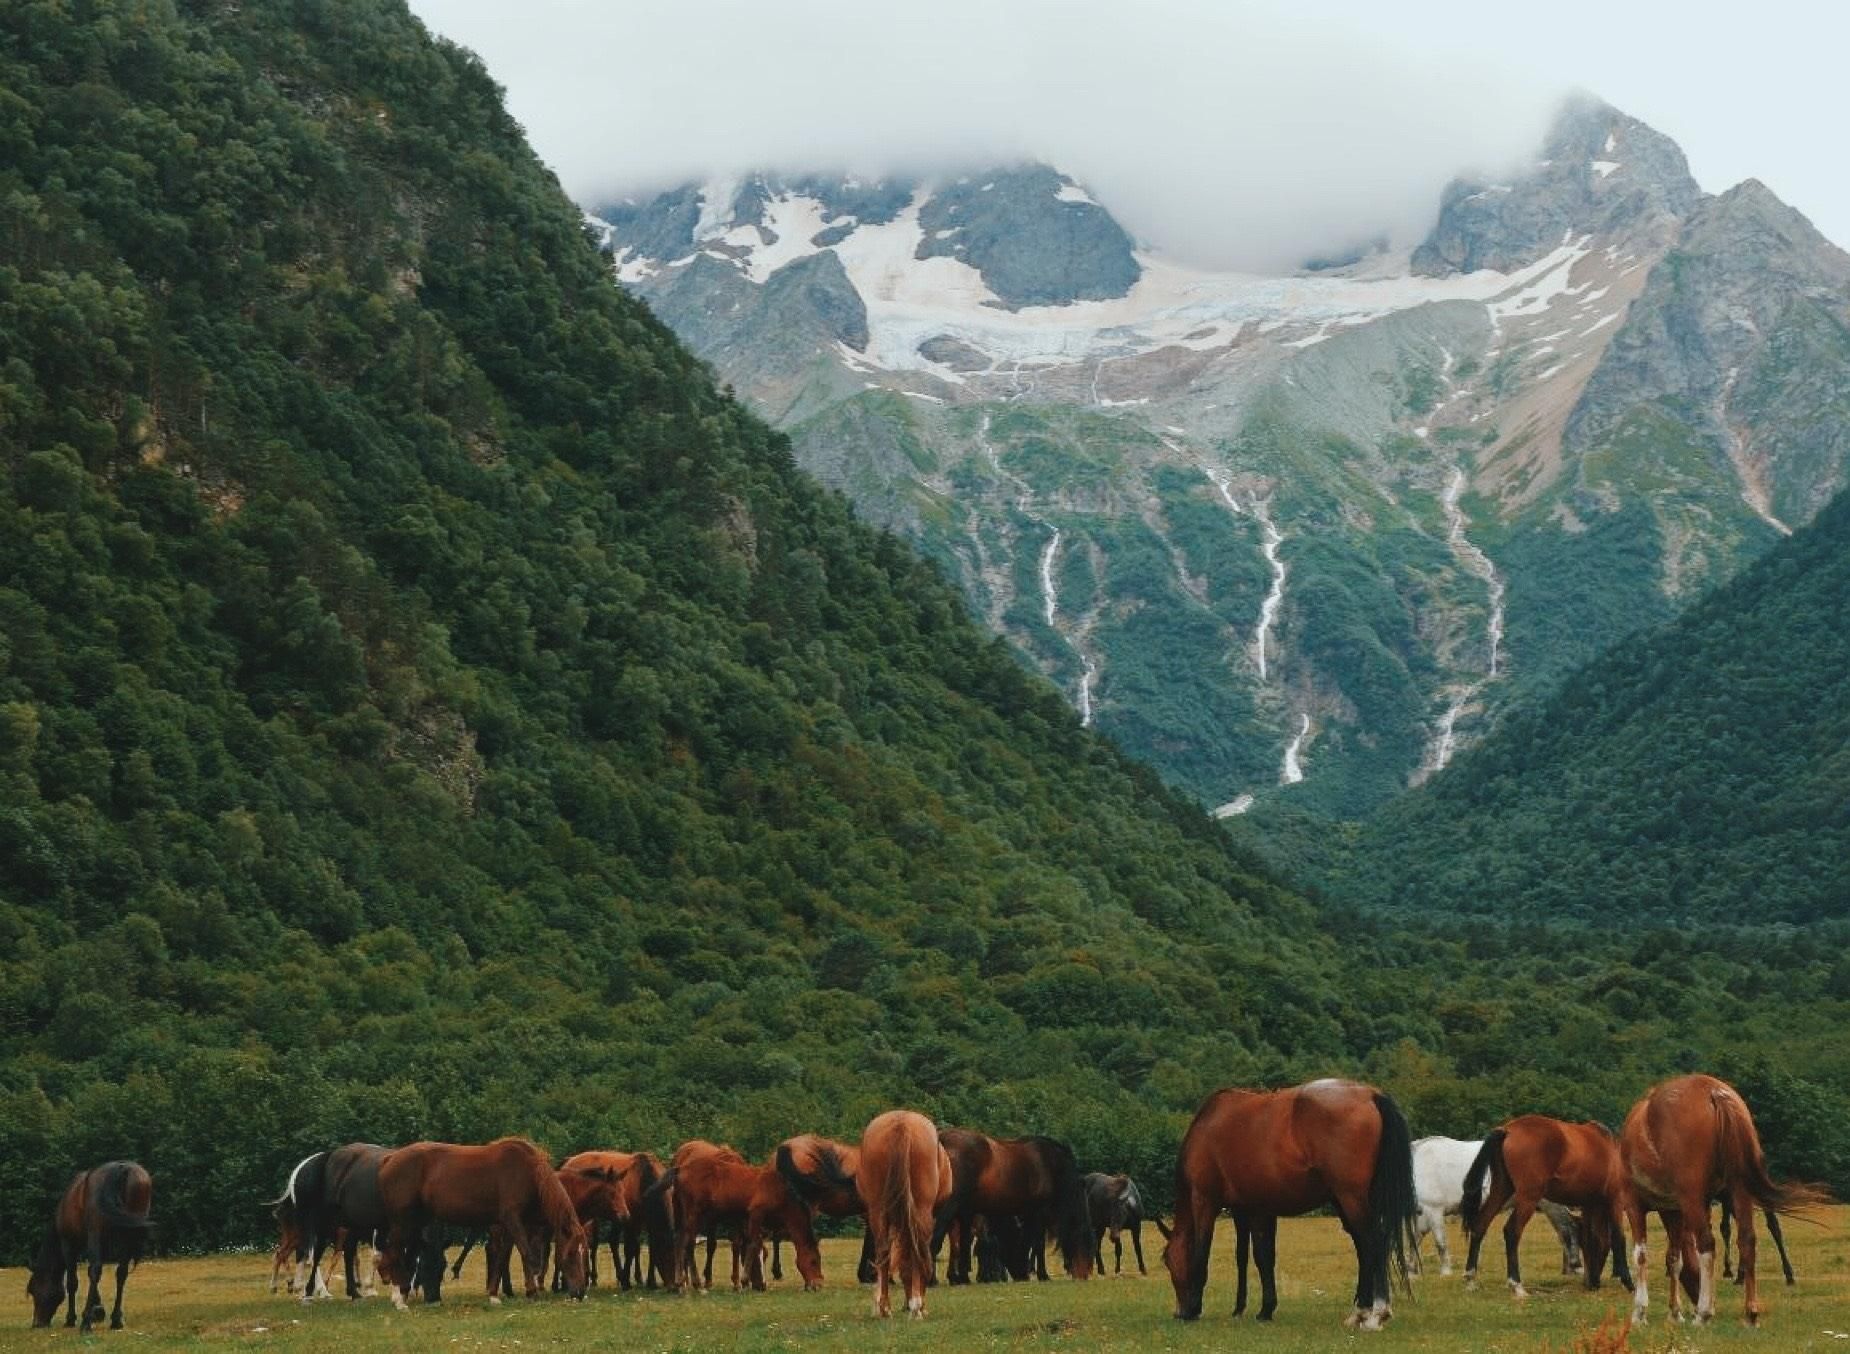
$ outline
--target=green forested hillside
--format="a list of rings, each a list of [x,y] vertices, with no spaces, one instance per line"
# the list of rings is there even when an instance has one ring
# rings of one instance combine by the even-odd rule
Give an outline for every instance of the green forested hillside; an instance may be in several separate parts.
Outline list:
[[[153,1169],[164,1246],[249,1240],[290,1163],[330,1141],[532,1133],[556,1149],[724,1136],[755,1152],[802,1128],[848,1131],[896,1100],[997,1130],[1062,1132],[1087,1160],[1161,1177],[1187,1113],[1207,1087],[1354,1069],[1386,1079],[1425,1129],[1465,1133],[1515,1107],[1614,1115],[1650,1076],[1700,1061],[1760,1075],[1775,1145],[1849,1176],[1821,1103],[1847,1083],[1838,950],[1767,953],[1663,936],[1538,961],[1529,942],[1334,923],[1268,880],[1199,814],[1112,750],[966,618],[951,586],[794,471],[784,440],[741,411],[611,275],[474,58],[430,39],[396,0],[18,2],[0,8],[0,1127],[0,1239],[11,1261],[74,1164],[133,1154]],[[1727,1021],[1688,1019],[1674,977],[1695,962],[1727,987]]]
[[[1661,629],[1642,635],[1579,671],[1556,694],[1509,717],[1494,735],[1423,789],[1390,806],[1359,830],[1355,853],[1332,890],[1365,905],[1488,918],[1746,926],[1850,920],[1850,495],[1844,496],[1739,578]]]

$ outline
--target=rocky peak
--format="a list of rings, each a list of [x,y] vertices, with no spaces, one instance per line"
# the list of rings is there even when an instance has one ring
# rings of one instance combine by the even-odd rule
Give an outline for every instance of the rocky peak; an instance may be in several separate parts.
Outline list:
[[[1542,157],[1526,171],[1498,182],[1474,176],[1453,180],[1443,195],[1439,221],[1413,255],[1413,271],[1432,277],[1487,268],[1507,271],[1529,265],[1567,240],[1587,234],[1608,239],[1645,237],[1660,245],[1703,198],[1676,143],[1645,124],[1597,100],[1579,96],[1562,106],[1543,145]]]

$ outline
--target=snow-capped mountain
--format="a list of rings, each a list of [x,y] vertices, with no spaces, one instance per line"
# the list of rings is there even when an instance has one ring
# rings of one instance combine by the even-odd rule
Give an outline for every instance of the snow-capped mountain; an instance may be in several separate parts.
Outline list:
[[[963,583],[974,609],[1068,692],[1082,715],[1225,813],[1282,790],[1338,812],[1354,812],[1439,769],[1500,707],[1729,574],[1843,485],[1850,449],[1850,260],[1757,183],[1706,198],[1673,142],[1608,106],[1581,99],[1564,108],[1534,165],[1502,181],[1458,180],[1446,191],[1431,235],[1409,253],[1373,248],[1283,277],[1199,270],[1139,247],[1082,185],[1044,165],[1020,165],[938,182],[757,175],[594,208],[619,275],[765,415],[789,431],[799,460],[879,520],[914,537]]]

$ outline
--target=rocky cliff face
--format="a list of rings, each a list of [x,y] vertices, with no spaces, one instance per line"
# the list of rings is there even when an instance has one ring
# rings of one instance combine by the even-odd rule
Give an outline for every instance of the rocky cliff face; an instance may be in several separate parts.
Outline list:
[[[1535,164],[1505,181],[1454,183],[1429,238],[1408,256],[1367,247],[1287,278],[1204,273],[1139,250],[1076,182],[1036,165],[934,183],[767,176],[692,187],[599,212],[620,276],[789,435],[802,464],[937,557],[985,619],[1095,723],[1209,805],[1232,813],[1277,794],[1336,813],[1357,813],[1442,768],[1505,708],[1636,627],[1668,616],[1810,515],[1846,474],[1849,276],[1843,255],[1758,184],[1704,199],[1673,142],[1614,109],[1582,99],[1564,109]]]

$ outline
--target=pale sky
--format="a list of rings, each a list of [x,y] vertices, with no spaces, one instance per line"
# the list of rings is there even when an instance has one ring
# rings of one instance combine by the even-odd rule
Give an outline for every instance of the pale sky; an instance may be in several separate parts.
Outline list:
[[[1757,176],[1839,243],[1850,243],[1850,183],[1844,137],[1850,126],[1850,2],[1658,3],[1583,0],[1517,5],[1484,0],[1319,0],[1294,6],[1225,0],[579,0],[410,0],[430,28],[478,52],[508,93],[510,107],[570,192],[587,204],[704,175],[758,168],[873,172],[975,169],[1026,157],[1048,160],[1080,179],[1137,236],[1201,264],[1276,268],[1386,229],[1410,244],[1431,224],[1443,183],[1456,171],[1518,162],[1534,150],[1552,107],[1572,88],[1594,93],[1678,140],[1707,191]]]

